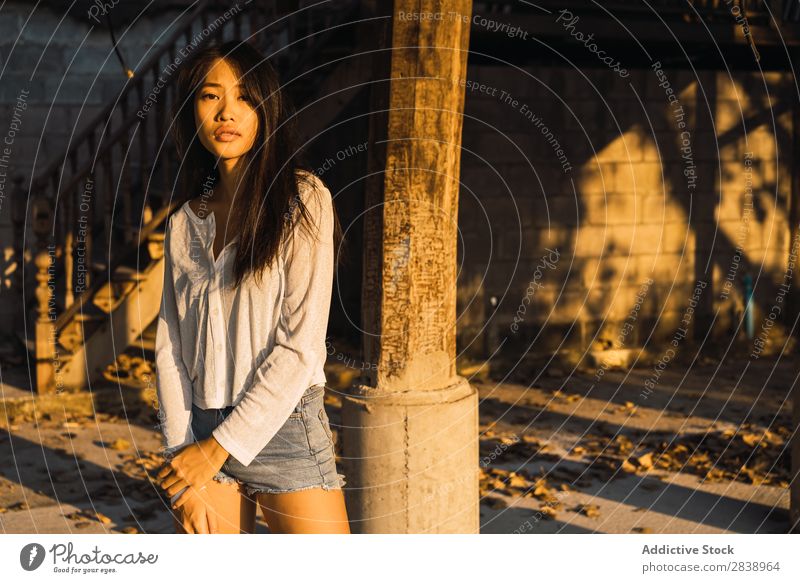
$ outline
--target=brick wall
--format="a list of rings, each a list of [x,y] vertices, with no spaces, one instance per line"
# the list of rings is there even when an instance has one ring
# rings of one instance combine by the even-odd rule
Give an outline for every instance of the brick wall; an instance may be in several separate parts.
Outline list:
[[[744,273],[756,278],[757,332],[762,318],[774,306],[789,257],[788,220],[791,76],[779,73],[635,70],[625,80],[613,71],[543,67],[472,66],[466,91],[460,204],[459,349],[473,355],[488,354],[502,343],[505,350],[548,351],[558,348],[584,348],[601,339],[628,346],[671,340],[684,320],[701,332],[711,323],[715,334],[729,336],[737,324],[743,305]]]

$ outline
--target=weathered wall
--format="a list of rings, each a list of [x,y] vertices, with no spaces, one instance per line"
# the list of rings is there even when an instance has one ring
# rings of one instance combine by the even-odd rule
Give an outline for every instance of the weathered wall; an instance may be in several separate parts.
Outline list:
[[[26,3],[8,3],[0,11],[0,61],[3,65],[0,86],[0,169],[2,185],[0,201],[0,249],[4,250],[3,268],[6,276],[2,283],[4,290],[10,283],[9,275],[13,232],[11,221],[10,198],[13,194],[12,176],[21,172],[26,183],[66,150],[69,144],[104,107],[115,99],[127,78],[115,54],[102,14],[87,13],[92,5],[88,3],[78,6],[67,16],[42,6],[36,7]],[[115,21],[116,36],[127,66],[136,70],[164,43],[172,32],[179,12],[173,10],[145,15],[135,20],[130,18],[131,9],[114,2],[105,2]]]
[[[648,337],[664,342],[680,335],[681,322],[694,324],[712,321],[715,332],[728,336],[735,329],[742,309],[745,272],[757,280],[756,303],[762,316],[781,308],[780,289],[789,256],[788,222],[791,77],[785,74],[638,69],[625,79],[611,70],[532,67],[524,70],[501,66],[470,67],[465,114],[459,223],[463,244],[459,282],[459,351],[486,355],[505,340],[504,349],[530,351],[586,347],[601,338],[626,346],[642,345]],[[756,318],[756,335],[761,331],[762,319]]]

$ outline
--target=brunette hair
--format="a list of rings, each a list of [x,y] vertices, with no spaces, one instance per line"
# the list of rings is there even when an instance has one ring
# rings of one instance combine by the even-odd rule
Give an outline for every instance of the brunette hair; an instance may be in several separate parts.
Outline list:
[[[245,94],[249,96],[258,118],[258,131],[253,145],[245,155],[244,174],[236,193],[248,193],[244,196],[237,195],[233,201],[230,216],[238,230],[239,238],[234,261],[232,285],[237,286],[251,273],[261,279],[264,269],[272,264],[280,251],[281,246],[297,223],[304,223],[306,230],[312,229],[311,217],[300,196],[300,181],[306,181],[312,189],[320,179],[314,175],[298,150],[294,107],[281,87],[279,76],[268,60],[256,49],[244,41],[229,41],[222,44],[213,44],[201,49],[180,69],[177,81],[177,93],[172,114],[172,131],[180,160],[181,186],[186,200],[198,197],[219,180],[217,161],[199,140],[194,115],[194,99],[208,71],[217,59],[223,59],[240,79]],[[343,241],[341,226],[334,205],[334,251],[338,262]]]

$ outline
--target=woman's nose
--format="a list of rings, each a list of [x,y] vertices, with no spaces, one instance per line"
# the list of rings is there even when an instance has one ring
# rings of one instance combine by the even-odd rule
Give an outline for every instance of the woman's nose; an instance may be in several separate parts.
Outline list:
[[[234,114],[232,101],[228,99],[222,99],[220,102],[220,107],[217,115],[220,121],[229,121],[233,120]]]

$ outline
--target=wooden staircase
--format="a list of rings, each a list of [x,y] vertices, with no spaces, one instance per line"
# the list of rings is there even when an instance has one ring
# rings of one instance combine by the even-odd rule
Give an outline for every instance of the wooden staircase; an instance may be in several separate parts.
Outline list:
[[[345,59],[370,19],[359,19],[359,3],[263,2],[253,0],[232,12],[230,3],[206,1],[197,2],[179,20],[165,46],[137,68],[117,97],[72,141],[67,149],[26,185],[21,177],[16,179],[16,201],[27,201],[26,211],[14,213],[15,252],[23,264],[14,285],[22,299],[24,326],[17,330],[19,339],[35,339],[25,343],[36,364],[36,391],[43,393],[84,390],[103,377],[103,371],[155,321],[159,311],[164,269],[163,247],[165,219],[186,200],[176,183],[179,165],[169,133],[169,115],[175,95],[176,72],[190,53],[206,43],[239,39],[252,43],[271,59],[299,110],[322,90],[332,92],[336,76],[349,65],[348,82],[367,83],[370,61],[362,59],[356,67]],[[326,100],[325,114],[314,118],[320,125],[336,116],[348,100]],[[35,296],[28,300],[25,295],[25,271],[35,273]],[[34,235],[33,244],[25,248],[26,225]],[[325,126],[304,128],[310,136]]]

